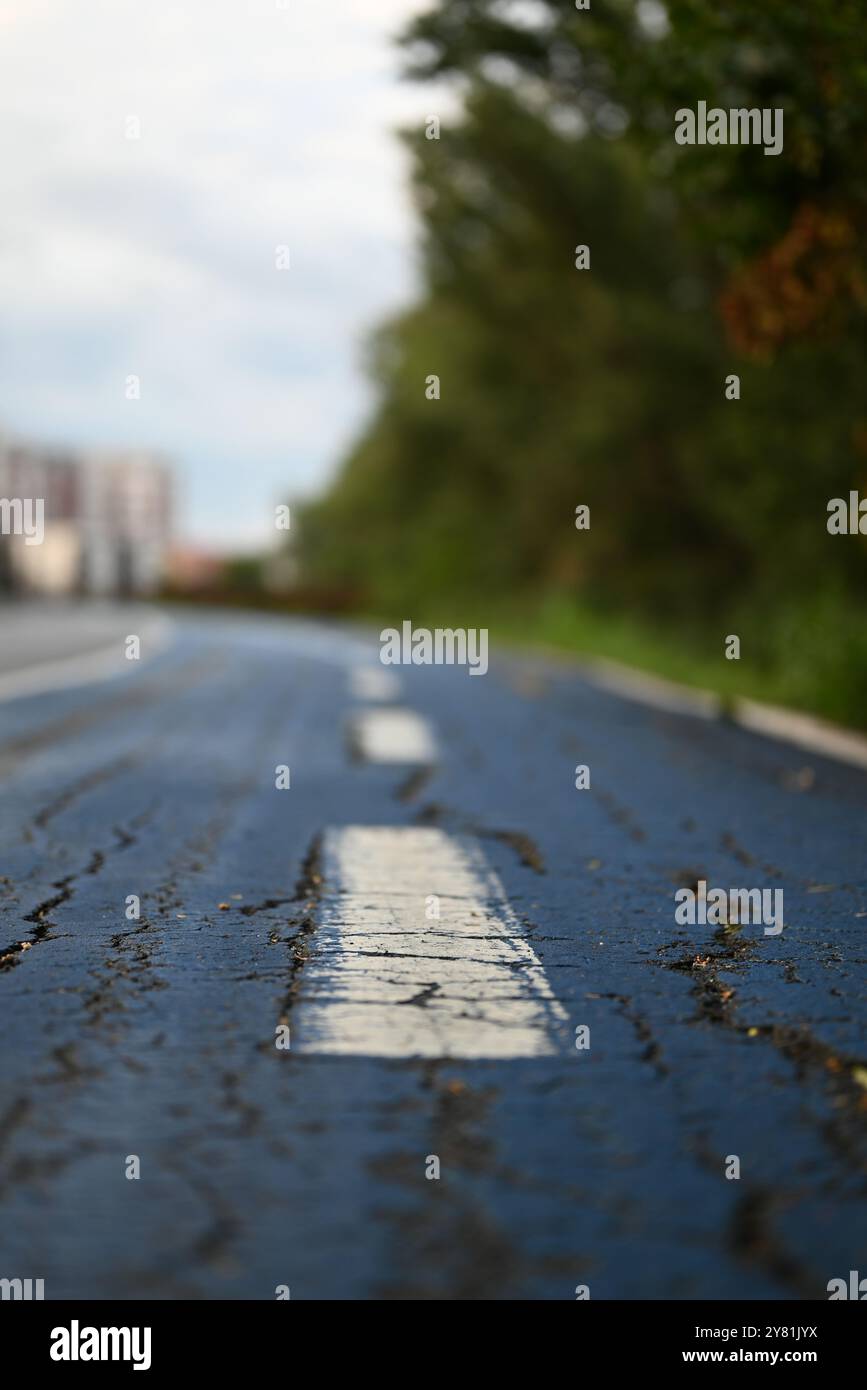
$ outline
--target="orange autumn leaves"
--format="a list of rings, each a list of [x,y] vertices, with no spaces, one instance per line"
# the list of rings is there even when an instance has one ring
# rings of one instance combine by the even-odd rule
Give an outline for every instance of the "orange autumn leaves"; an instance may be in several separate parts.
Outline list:
[[[851,214],[842,209],[823,209],[811,201],[800,205],[786,233],[767,251],[736,270],[721,295],[719,305],[730,343],[746,356],[769,361],[784,344],[810,332],[831,331],[853,302],[867,310],[867,278],[859,245],[859,231]]]

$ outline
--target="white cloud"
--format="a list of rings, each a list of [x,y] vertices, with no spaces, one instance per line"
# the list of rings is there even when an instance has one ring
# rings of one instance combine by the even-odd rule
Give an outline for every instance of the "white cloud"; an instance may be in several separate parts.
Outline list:
[[[400,58],[388,39],[426,0],[293,0],[286,11],[271,0],[66,0],[0,0],[0,157],[4,171],[4,215],[0,241],[0,418],[21,432],[77,443],[144,443],[170,450],[179,460],[193,533],[248,539],[282,491],[309,488],[325,476],[369,405],[369,393],[357,373],[362,329],[411,296],[413,226],[404,184],[406,166],[392,127],[444,106],[433,92],[399,83]],[[142,401],[126,402],[122,382],[129,371],[142,376]],[[290,245],[292,268],[275,270],[275,246]],[[141,140],[124,138],[128,116],[141,119]]]

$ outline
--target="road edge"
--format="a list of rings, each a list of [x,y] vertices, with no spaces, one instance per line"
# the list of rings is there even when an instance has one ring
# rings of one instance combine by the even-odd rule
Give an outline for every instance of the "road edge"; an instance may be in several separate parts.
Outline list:
[[[684,713],[711,720],[731,722],[749,731],[776,739],[863,770],[867,770],[867,736],[812,715],[740,696],[724,697],[706,689],[687,686],[605,658],[578,658],[577,663],[583,675],[595,685],[639,702],[674,713]]]
[[[113,643],[83,654],[40,663],[22,670],[0,675],[0,703],[45,693],[99,683],[124,673],[126,665],[120,642],[116,639]],[[138,634],[147,653],[140,658],[140,664],[146,664],[170,645],[175,625],[169,617],[161,613],[154,613]]]

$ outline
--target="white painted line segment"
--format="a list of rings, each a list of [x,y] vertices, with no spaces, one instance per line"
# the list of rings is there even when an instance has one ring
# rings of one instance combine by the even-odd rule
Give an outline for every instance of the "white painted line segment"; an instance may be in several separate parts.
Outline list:
[[[556,1055],[562,1048],[569,1017],[554,996],[541,963],[509,905],[503,885],[474,842],[455,838],[436,828],[349,827],[327,831],[323,845],[323,895],[311,953],[302,971],[299,1001],[293,1013],[291,1048],[294,1053],[400,1058],[514,1059]],[[439,897],[439,919],[426,916],[432,895]]]
[[[354,741],[363,759],[373,763],[428,764],[436,761],[437,753],[435,738],[428,722],[412,711],[398,708],[364,710],[355,716],[353,722]]]

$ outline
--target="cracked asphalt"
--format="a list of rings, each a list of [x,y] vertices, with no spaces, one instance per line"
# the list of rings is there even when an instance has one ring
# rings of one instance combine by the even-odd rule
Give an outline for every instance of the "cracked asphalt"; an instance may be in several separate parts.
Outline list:
[[[824,1298],[828,1280],[865,1266],[867,1165],[867,1044],[864,1039],[867,775],[722,722],[666,713],[594,688],[570,664],[495,655],[484,679],[457,668],[400,668],[401,704],[426,720],[439,748],[435,767],[367,764],[353,747],[351,668],[377,664],[377,643],[359,634],[274,617],[177,614],[165,648],[111,679],[0,704],[0,1027],[0,1276],[44,1278],[47,1298],[271,1298],[286,1284],[293,1299],[573,1299],[580,1284],[595,1298]],[[588,1051],[563,1042],[548,1055],[489,1059],[332,1055],[276,1049],[275,1030],[297,1018],[327,894],[321,841],[343,827],[431,827],[484,853],[569,1025],[590,1027]],[[775,937],[754,926],[677,926],[673,893],[703,877],[714,886],[783,888],[786,927]],[[575,764],[590,765],[591,789],[575,790]],[[291,788],[275,789],[275,766],[291,766]],[[81,614],[62,618],[64,653]],[[440,1180],[425,1178],[428,1156],[440,1158]],[[125,1177],[129,1155],[140,1157],[140,1180]],[[729,1156],[740,1158],[740,1180],[725,1178]],[[124,915],[131,894],[141,898],[140,919]],[[408,1006],[432,1007],[428,984]]]

